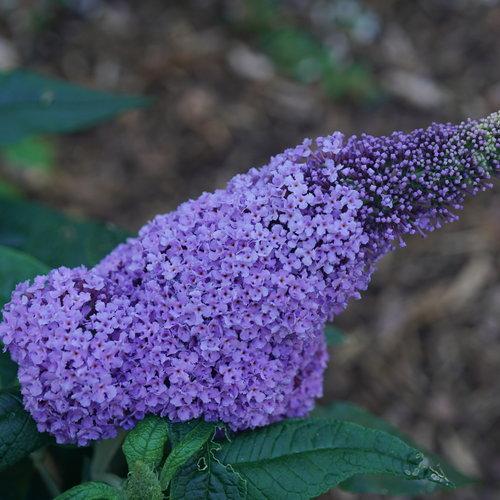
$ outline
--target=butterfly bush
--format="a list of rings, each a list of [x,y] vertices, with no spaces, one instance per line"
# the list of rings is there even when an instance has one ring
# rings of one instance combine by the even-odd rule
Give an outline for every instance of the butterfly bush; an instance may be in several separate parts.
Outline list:
[[[91,440],[114,437],[120,428],[128,429],[150,412],[179,422],[195,418],[225,422],[234,430],[254,428],[288,417],[306,416],[321,393],[327,354],[323,333],[324,323],[331,320],[366,288],[377,259],[402,242],[404,234],[426,233],[455,218],[465,198],[490,186],[490,179],[499,173],[499,113],[458,125],[438,124],[408,133],[396,132],[383,138],[364,135],[346,138],[339,132],[300,145],[272,158],[268,165],[233,178],[225,189],[203,194],[196,200],[184,203],[173,213],[158,216],[141,229],[138,236],[119,246],[95,268],[55,269],[49,275],[18,286],[4,309],[0,337],[18,365],[24,403],[41,430],[51,432],[59,442],[85,445]]]

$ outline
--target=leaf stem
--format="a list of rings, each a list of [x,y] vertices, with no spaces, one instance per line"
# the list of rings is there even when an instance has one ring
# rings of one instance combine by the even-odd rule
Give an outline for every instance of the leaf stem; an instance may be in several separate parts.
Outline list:
[[[94,445],[94,451],[90,466],[90,476],[91,480],[103,480],[104,477],[113,475],[107,473],[111,463],[116,453],[120,448],[123,442],[125,436],[125,432],[121,432],[116,438],[97,442]]]
[[[36,470],[43,481],[47,489],[51,496],[56,497],[61,494],[60,477],[54,478],[54,476],[59,476],[56,465],[51,456],[45,448],[31,453],[30,457]]]

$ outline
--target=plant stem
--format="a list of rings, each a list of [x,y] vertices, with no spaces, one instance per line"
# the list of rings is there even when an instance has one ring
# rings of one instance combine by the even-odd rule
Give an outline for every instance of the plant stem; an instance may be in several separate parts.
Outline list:
[[[90,466],[90,476],[91,480],[102,480],[110,482],[104,478],[114,476],[114,475],[107,472],[116,453],[120,448],[123,442],[125,435],[123,431],[116,438],[97,442],[94,445],[94,451]]]
[[[34,451],[30,456],[34,466],[51,496],[56,497],[61,494],[61,490],[60,486],[54,477],[53,471],[57,474],[57,470],[52,458],[46,449]]]

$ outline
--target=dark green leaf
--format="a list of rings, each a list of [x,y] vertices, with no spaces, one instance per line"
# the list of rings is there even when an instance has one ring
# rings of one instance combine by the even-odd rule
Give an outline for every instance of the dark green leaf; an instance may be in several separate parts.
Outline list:
[[[356,475],[340,484],[339,487],[349,491],[361,493],[375,493],[384,494],[389,493],[397,495],[415,495],[429,493],[447,486],[427,479],[415,480],[409,480],[404,478],[386,475]],[[327,407],[319,407],[314,410],[313,417],[330,417],[340,420],[353,422],[369,428],[381,430],[397,437],[414,447],[418,448],[413,441],[388,423],[356,405],[346,402],[337,402]],[[440,458],[433,454],[421,449],[424,454],[432,459],[434,463],[438,463],[447,478],[458,488],[472,483],[472,479],[468,478]]]
[[[122,447],[124,453],[130,470],[132,470],[135,463],[139,461],[153,468],[158,467],[162,459],[164,452],[164,448],[168,438],[168,428],[165,419],[155,416],[147,416],[145,419],[137,423],[136,427],[129,432],[126,437]]]
[[[24,408],[20,397],[6,392],[0,394],[0,471],[14,464],[47,442],[48,438],[45,434],[40,434],[37,429],[34,421]]]
[[[264,49],[280,69],[302,82],[318,81],[322,78],[325,72],[333,62],[331,56],[319,42],[306,32],[297,29],[293,27],[285,27],[274,29],[266,33],[262,40]]]
[[[74,487],[62,493],[61,495],[57,496],[55,500],[121,500],[123,497],[122,492],[116,488],[105,483],[99,482],[87,482]]]
[[[337,401],[329,406],[317,406],[313,411],[310,416],[314,418],[333,418],[339,420],[350,421],[366,427],[380,430],[394,434],[403,439],[403,435],[389,423],[375,416],[366,410],[358,406],[353,403],[341,401]]]
[[[56,153],[54,143],[45,138],[37,137],[28,137],[14,144],[8,145],[3,148],[2,152],[5,159],[8,163],[21,168],[42,170],[48,172],[54,167]]]
[[[216,448],[215,443],[209,442],[203,449],[202,453],[194,456],[186,463],[174,477],[171,483],[170,496],[171,500],[182,500],[186,499],[195,500],[243,500],[247,498],[247,488],[246,481],[229,466],[223,464],[213,455]]]
[[[385,474],[358,474],[338,485],[340,489],[354,493],[365,493],[387,495],[411,495],[412,497],[418,495],[425,495],[433,492],[440,487],[435,487],[432,482],[425,480],[406,480],[402,478]]]
[[[49,271],[48,267],[34,258],[28,255],[16,250],[0,245],[0,308],[10,299],[12,291],[18,283],[32,278],[38,275],[45,274]]]
[[[217,424],[206,422],[202,420],[196,422],[195,426],[191,429],[179,443],[175,445],[166,460],[161,471],[160,478],[160,482],[163,489],[167,489],[168,485],[179,469],[183,465],[202,448],[208,440],[212,438],[217,428]]]
[[[126,489],[127,498],[131,500],[162,500],[163,496],[162,489],[157,475],[151,467],[140,461],[136,461],[134,467],[127,478]]]
[[[190,432],[197,426],[199,420],[190,420],[188,421],[175,423],[167,420],[169,438],[171,442],[172,446],[177,446],[186,436]]]
[[[16,143],[26,137],[42,133],[51,133],[70,132],[86,128],[104,120],[108,119],[122,112],[148,104],[149,100],[143,97],[119,95],[91,90],[59,80],[46,77],[24,70],[16,70],[0,73],[0,145]]]
[[[114,227],[90,222],[75,220],[41,205],[18,200],[0,198],[0,244],[16,248],[35,257],[50,267],[68,266],[73,267],[80,265],[93,266],[117,245],[126,239],[129,234]]]
[[[8,353],[2,351],[3,349],[3,345],[0,341],[0,391],[3,391],[17,388],[19,385],[17,378],[17,364],[12,361]]]
[[[15,185],[4,180],[0,179],[0,197],[5,198],[13,199],[20,198],[22,194],[18,187]]]
[[[3,500],[22,500],[30,498],[29,494],[30,486],[34,471],[33,464],[29,458],[25,458],[0,473],[0,498]]]
[[[319,419],[285,421],[251,432],[245,432],[236,436],[232,442],[224,443],[216,456],[225,464],[229,464],[248,482],[248,493],[251,498],[272,498],[305,499],[317,496],[358,474],[389,474],[414,480],[427,478],[440,483],[448,483],[420,452],[394,436],[378,430],[368,429],[352,423],[327,418]]]
[[[332,325],[326,325],[324,332],[326,338],[326,342],[328,346],[336,346],[342,344],[345,340],[345,336],[343,332],[337,328]]]

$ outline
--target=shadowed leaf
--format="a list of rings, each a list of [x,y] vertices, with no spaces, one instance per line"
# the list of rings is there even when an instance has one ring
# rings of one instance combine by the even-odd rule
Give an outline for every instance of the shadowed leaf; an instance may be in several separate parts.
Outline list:
[[[50,78],[26,70],[16,70],[0,73],[0,146],[18,142],[27,137],[42,133],[53,133],[70,132],[86,128],[130,109],[144,106],[149,103],[149,99],[136,96],[118,95],[88,89],[56,79]]]
[[[338,485],[344,490],[360,493],[369,493],[405,495],[416,495],[429,493],[447,486],[427,479],[414,480],[388,475],[357,475]],[[419,448],[410,439],[387,422],[375,416],[362,408],[347,402],[336,402],[329,406],[316,408],[312,415],[318,417],[330,417],[346,421],[354,422],[367,427],[384,431],[397,437],[414,447]],[[433,462],[438,463],[447,478],[458,488],[475,482],[435,455],[422,450]]]
[[[5,392],[0,394],[0,471],[14,464],[48,442],[48,436],[38,432],[34,421],[24,408],[20,396]]]

